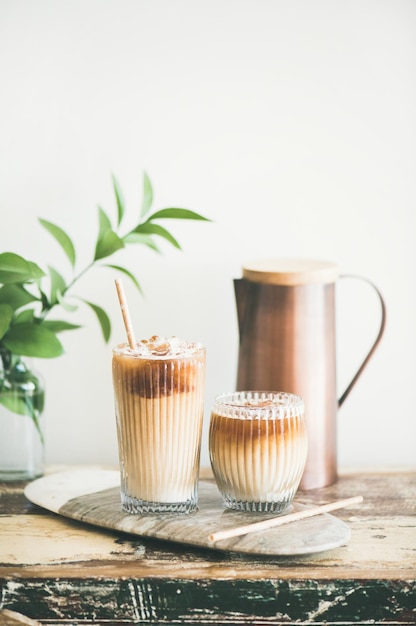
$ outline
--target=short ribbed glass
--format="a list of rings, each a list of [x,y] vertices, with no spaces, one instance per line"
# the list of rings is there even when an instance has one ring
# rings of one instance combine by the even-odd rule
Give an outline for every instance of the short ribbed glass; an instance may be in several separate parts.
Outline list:
[[[237,510],[257,512],[283,512],[289,507],[298,488],[305,465],[307,452],[307,438],[304,414],[304,402],[299,396],[282,392],[256,391],[241,391],[222,394],[216,397],[211,413],[209,435],[209,450],[211,464],[216,482],[226,507]]]
[[[139,356],[123,344],[113,349],[112,367],[121,478],[121,499],[123,508],[130,513],[189,513],[197,508],[198,496],[198,483],[204,398],[205,364],[205,349],[197,344],[194,350],[183,356]]]

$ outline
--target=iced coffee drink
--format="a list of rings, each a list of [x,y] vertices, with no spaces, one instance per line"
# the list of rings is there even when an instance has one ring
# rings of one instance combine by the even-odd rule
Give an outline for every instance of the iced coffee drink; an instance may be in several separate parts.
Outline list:
[[[113,349],[112,367],[121,477],[121,496],[123,508],[132,513],[190,512],[196,509],[198,496],[198,480],[204,399],[205,365],[205,349],[199,344],[191,343],[175,337],[167,338],[155,337],[138,342],[134,350],[124,343]]]
[[[306,461],[307,443],[303,401],[296,395],[284,393],[266,392],[234,392],[217,397],[212,409],[209,436],[210,459],[214,475],[225,504],[228,508],[247,511],[262,512],[272,511],[281,512],[288,508],[299,485]]]

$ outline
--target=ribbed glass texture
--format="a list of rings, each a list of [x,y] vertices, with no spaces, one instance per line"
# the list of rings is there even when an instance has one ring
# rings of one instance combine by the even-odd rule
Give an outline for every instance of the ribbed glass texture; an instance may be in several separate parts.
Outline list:
[[[211,414],[209,438],[210,461],[217,484],[226,506],[232,509],[257,512],[282,512],[287,509],[292,501],[300,482],[306,461],[307,447],[307,438],[304,415],[303,400],[294,394],[270,392],[243,391],[220,395],[216,398]]]
[[[198,482],[204,397],[205,363],[205,351],[203,348],[190,356],[158,359],[141,357],[113,349],[113,378],[121,479],[121,496],[123,508],[131,513],[191,512],[196,509],[198,498]]]

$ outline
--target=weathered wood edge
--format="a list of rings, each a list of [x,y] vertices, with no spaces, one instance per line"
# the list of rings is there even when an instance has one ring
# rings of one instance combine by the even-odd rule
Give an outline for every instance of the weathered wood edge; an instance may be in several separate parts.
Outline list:
[[[118,621],[140,624],[196,624],[263,624],[274,623],[319,624],[375,623],[380,624],[414,624],[416,620],[416,583],[403,581],[368,580],[336,580],[330,581],[293,579],[289,581],[276,579],[250,580],[166,580],[162,582],[154,578],[133,580],[87,579],[75,584],[66,578],[55,580],[34,579],[2,583],[3,607],[20,612],[34,619],[67,624],[72,620],[79,625],[93,620],[95,624],[102,622],[114,624]]]
[[[214,577],[219,580],[244,579],[261,580],[266,578],[272,580],[318,580],[322,581],[345,580],[378,580],[402,582],[414,582],[416,578],[416,569],[403,569],[385,570],[381,569],[354,570],[350,567],[340,567],[334,566],[325,568],[321,566],[311,567],[311,563],[298,564],[289,564],[282,562],[265,563],[263,567],[252,567],[248,564],[241,565],[237,564],[225,565],[221,562],[213,562],[212,565],[206,566],[184,563],[174,566],[165,562],[158,562],[154,565],[147,565],[138,572],[138,564],[131,561],[105,562],[97,560],[86,563],[72,564],[16,566],[1,566],[0,571],[0,580],[18,580],[58,578],[64,578],[70,580],[97,580],[108,578],[116,580],[137,579],[142,578],[145,572],[146,578],[180,580],[201,580]]]

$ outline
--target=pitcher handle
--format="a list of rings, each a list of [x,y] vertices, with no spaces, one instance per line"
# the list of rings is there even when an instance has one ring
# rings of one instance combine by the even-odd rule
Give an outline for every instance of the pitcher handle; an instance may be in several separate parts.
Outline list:
[[[378,288],[368,279],[358,275],[351,275],[340,275],[340,278],[351,278],[364,281],[372,287],[376,293],[379,299],[381,307],[381,320],[378,334],[373,344],[356,373],[338,401],[338,408],[342,405],[360,376],[381,340],[385,329],[386,319],[386,307],[385,302]]]

